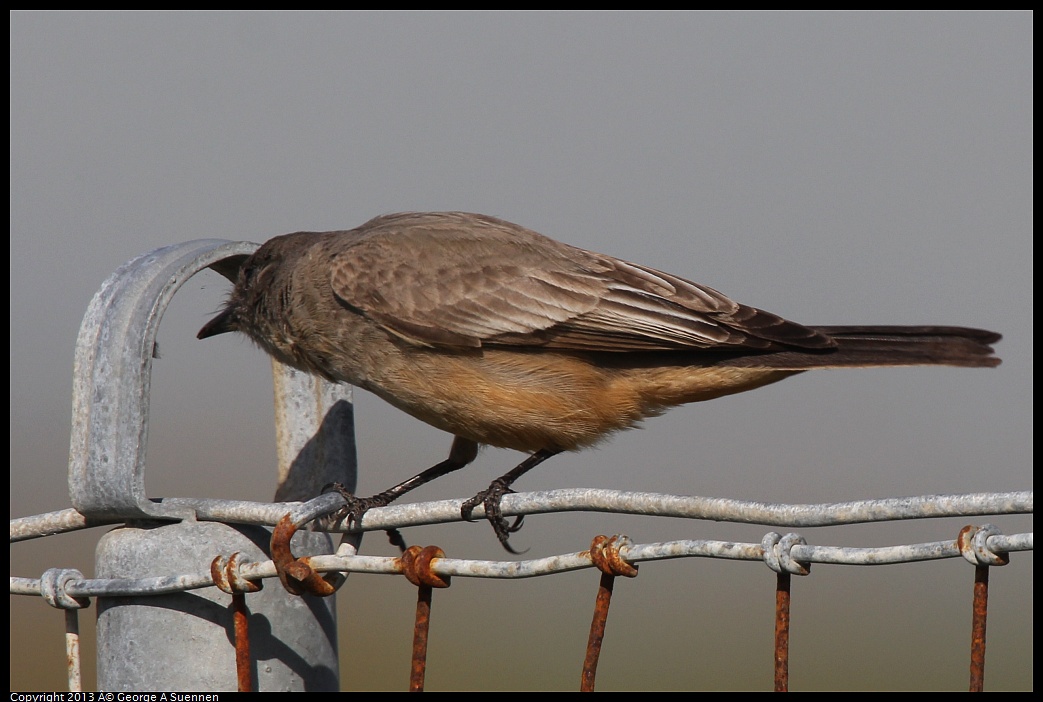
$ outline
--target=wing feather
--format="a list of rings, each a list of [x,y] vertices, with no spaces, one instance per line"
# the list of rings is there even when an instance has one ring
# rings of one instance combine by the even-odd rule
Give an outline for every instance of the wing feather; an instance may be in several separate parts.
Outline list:
[[[334,256],[330,281],[337,299],[399,337],[420,345],[457,347],[510,346],[617,352],[706,348],[725,346],[764,349],[780,345],[822,349],[834,345],[828,336],[754,308],[738,304],[711,288],[656,270],[563,244],[523,228],[491,217],[461,213],[408,213],[377,218],[359,228]]]

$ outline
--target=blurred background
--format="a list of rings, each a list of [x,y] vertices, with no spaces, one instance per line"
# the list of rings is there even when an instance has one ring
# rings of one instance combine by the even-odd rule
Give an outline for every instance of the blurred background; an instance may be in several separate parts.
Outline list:
[[[518,490],[593,487],[801,503],[945,493],[1032,489],[1033,17],[1031,13],[131,13],[13,12],[11,18],[10,477],[12,518],[65,508],[73,352],[79,322],[95,290],[122,262],[156,247],[199,237],[259,241],[290,231],[352,228],[379,214],[405,210],[466,210],[499,216],[572,244],[650,265],[712,286],[739,300],[808,324],[957,324],[1003,332],[998,370],[923,368],[810,373],[763,390],[676,409],[585,453],[557,457],[519,481]],[[960,559],[934,563],[868,568],[821,566],[792,584],[791,689],[967,689],[973,567]],[[185,284],[164,319],[152,384],[148,493],[268,500],[275,486],[269,360],[247,341],[230,335],[199,342],[194,334],[221,305],[228,283],[208,270]],[[599,689],[771,689],[774,576],[763,564],[691,559],[644,565],[638,578],[618,583],[598,677]],[[576,689],[599,575],[586,571],[519,582],[458,580],[435,597],[427,689]],[[354,575],[338,595],[344,690],[406,689],[415,591],[403,578]],[[357,391],[360,495],[379,491],[444,458],[451,438]],[[760,541],[764,527],[587,514],[532,516],[512,542],[531,558],[585,549],[595,534],[625,533],[638,542],[685,538]],[[1032,690],[1032,555],[1014,554],[1009,567],[993,569],[985,689]],[[11,690],[64,689],[62,617],[39,600],[11,597]],[[812,544],[870,546],[951,539],[969,519],[801,530]],[[92,573],[96,530],[12,545],[11,575],[34,577],[58,565]],[[475,465],[415,492],[415,501],[468,497],[521,460],[513,451],[485,450]],[[409,543],[438,543],[451,557],[506,558],[486,523],[410,529]],[[87,690],[93,686],[93,607],[84,616]],[[992,518],[1007,533],[1032,530],[1032,516]],[[395,553],[376,533],[363,542],[363,553]]]

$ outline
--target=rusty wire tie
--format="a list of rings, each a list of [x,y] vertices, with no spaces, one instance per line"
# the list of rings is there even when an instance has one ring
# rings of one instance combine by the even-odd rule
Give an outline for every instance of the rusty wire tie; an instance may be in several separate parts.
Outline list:
[[[424,689],[432,597],[432,588],[449,588],[451,577],[438,575],[433,569],[433,560],[446,557],[444,551],[436,546],[419,547],[411,546],[404,550],[401,556],[396,560],[403,574],[418,590],[413,642],[409,691],[421,693]]]
[[[220,590],[232,596],[232,604],[238,692],[254,692],[254,681],[248,625],[249,613],[246,603],[245,594],[261,591],[264,582],[248,580],[241,575],[239,561],[242,553],[236,552],[226,559],[219,555],[212,560],[210,571],[215,585]]]
[[[311,567],[311,557],[295,557],[292,552],[290,542],[300,525],[294,523],[292,516],[289,512],[279,522],[274,529],[271,540],[271,549],[272,559],[281,583],[288,592],[295,595],[308,594],[324,597],[334,594],[347,579],[342,573],[333,573],[323,576]]]
[[[774,654],[774,691],[779,692],[788,691],[789,639],[790,635],[790,594],[791,578],[793,574],[805,576],[810,573],[811,563],[799,562],[792,558],[791,551],[794,545],[806,545],[806,540],[798,534],[790,533],[783,536],[775,532],[769,532],[763,538],[761,544],[764,550],[763,558],[766,565],[776,573],[775,645]]]
[[[610,537],[598,535],[592,541],[589,553],[591,561],[602,573],[597,594],[581,678],[581,691],[594,691],[595,676],[604,636],[614,583],[615,576],[636,577],[638,573],[638,567],[625,561],[619,550],[630,546],[631,540],[626,535],[617,535]]]
[[[989,572],[990,566],[1001,566],[1009,564],[1009,552],[993,552],[987,545],[988,538],[1002,533],[996,525],[986,524],[979,527],[967,525],[960,532],[957,539],[957,545],[963,557],[975,566],[975,575],[973,591],[970,675],[969,692],[982,692],[984,688],[984,673],[986,646],[986,636]]]

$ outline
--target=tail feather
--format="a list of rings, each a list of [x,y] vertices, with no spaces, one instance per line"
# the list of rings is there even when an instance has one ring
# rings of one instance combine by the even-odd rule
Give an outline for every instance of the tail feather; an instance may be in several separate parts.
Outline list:
[[[835,338],[873,338],[882,337],[906,339],[911,337],[916,338],[951,339],[955,338],[972,339],[988,345],[997,342],[1003,337],[998,333],[981,329],[947,326],[899,326],[876,325],[872,326],[821,326],[811,327],[815,330]]]
[[[1001,335],[987,330],[942,326],[816,326],[810,328],[835,340],[837,345],[828,349],[783,349],[732,355],[723,353],[709,364],[717,366],[798,370],[821,368],[938,365],[965,367],[996,367],[1002,360],[995,356],[991,344],[1001,339]]]

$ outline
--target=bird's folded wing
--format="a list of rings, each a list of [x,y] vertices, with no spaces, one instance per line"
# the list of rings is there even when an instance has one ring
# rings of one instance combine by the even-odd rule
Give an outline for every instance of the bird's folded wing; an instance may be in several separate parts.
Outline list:
[[[767,349],[780,344],[805,348],[829,348],[833,341],[818,332],[757,309],[740,305],[713,289],[656,270],[562,244],[515,225],[492,218],[461,214],[459,222],[443,217],[425,224],[421,215],[394,215],[364,226],[368,233],[334,256],[330,283],[340,301],[402,338],[419,345],[451,347],[510,346],[617,352],[732,347]]]

